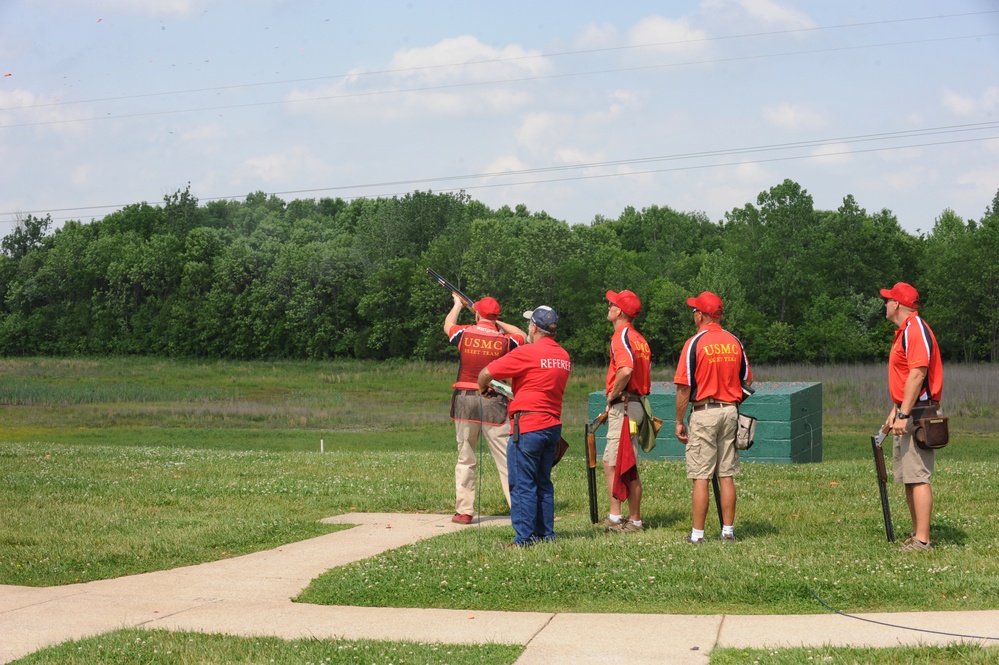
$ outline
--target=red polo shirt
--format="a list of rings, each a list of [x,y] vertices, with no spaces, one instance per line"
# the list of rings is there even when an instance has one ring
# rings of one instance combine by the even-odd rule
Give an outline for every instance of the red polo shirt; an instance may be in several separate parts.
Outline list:
[[[918,316],[918,312],[912,312],[896,331],[888,363],[888,375],[890,399],[897,405],[903,403],[905,384],[911,369],[924,367],[929,369],[918,399],[940,401],[942,395],[943,373],[939,349],[934,334],[927,324]]]
[[[687,340],[683,348],[674,379],[674,384],[690,386],[691,390],[690,402],[711,398],[724,402],[740,403],[743,398],[742,381],[751,382],[752,375],[748,360],[739,340],[716,323],[711,323]]]
[[[571,370],[571,363],[568,353],[552,338],[545,336],[532,343],[524,345],[489,363],[487,369],[495,379],[512,379],[512,389],[514,396],[507,409],[511,416],[518,411],[532,412],[523,414],[520,418],[520,432],[530,432],[560,424],[563,395]]]
[[[606,394],[610,394],[613,388],[617,372],[620,368],[632,368],[633,372],[625,390],[641,395],[648,395],[651,389],[651,353],[649,345],[641,334],[629,322],[620,328],[615,330],[610,343],[610,360],[606,382]]]

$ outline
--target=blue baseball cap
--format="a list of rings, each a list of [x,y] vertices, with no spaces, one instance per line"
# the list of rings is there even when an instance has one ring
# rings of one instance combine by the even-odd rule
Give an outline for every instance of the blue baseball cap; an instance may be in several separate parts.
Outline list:
[[[551,307],[545,306],[540,306],[533,310],[524,312],[523,316],[531,321],[538,328],[549,333],[554,334],[557,330],[559,319],[558,315]]]

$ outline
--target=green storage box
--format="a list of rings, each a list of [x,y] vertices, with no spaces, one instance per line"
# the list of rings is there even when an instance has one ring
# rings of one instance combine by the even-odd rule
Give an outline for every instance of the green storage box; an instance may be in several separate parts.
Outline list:
[[[752,385],[757,391],[745,400],[739,410],[758,419],[754,446],[749,450],[740,452],[740,459],[745,462],[788,463],[822,462],[822,399],[821,382],[763,382]],[[675,438],[675,387],[672,383],[654,382],[649,400],[655,416],[664,420],[653,453],[640,452],[640,459],[663,459],[675,461],[684,459],[684,446]],[[605,392],[590,392],[587,411],[591,420],[602,412],[606,405]],[[597,432],[598,459],[606,444],[606,427]]]

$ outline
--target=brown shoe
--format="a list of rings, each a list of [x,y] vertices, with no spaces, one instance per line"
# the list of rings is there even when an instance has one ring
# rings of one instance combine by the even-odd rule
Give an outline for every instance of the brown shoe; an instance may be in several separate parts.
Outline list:
[[[636,524],[628,520],[623,520],[622,522],[606,528],[608,533],[630,533],[641,532],[645,530],[643,525]]]
[[[935,545],[931,542],[923,542],[913,537],[913,538],[905,540],[900,548],[904,551],[926,551],[934,549]]]
[[[605,516],[602,520],[594,524],[594,527],[604,528],[608,528],[620,525],[627,520],[623,519],[618,521],[611,520],[609,516]]]
[[[688,533],[685,538],[685,542],[691,544],[699,545],[704,544],[705,540],[706,539],[702,538],[697,540],[692,539],[690,534]]]

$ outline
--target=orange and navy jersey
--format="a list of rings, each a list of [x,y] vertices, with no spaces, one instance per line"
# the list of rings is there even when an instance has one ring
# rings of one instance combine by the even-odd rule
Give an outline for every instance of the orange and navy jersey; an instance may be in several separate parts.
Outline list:
[[[716,323],[711,323],[688,340],[683,347],[674,380],[674,384],[690,386],[691,390],[690,402],[708,399],[739,404],[743,400],[742,383],[752,382],[752,375],[748,360],[739,340]]]
[[[449,343],[459,349],[459,363],[457,379],[452,388],[466,390],[478,390],[477,380],[480,371],[492,361],[522,344],[524,339],[519,335],[510,336],[497,329],[496,325],[481,323],[472,325],[456,325],[451,328],[449,335]]]
[[[905,384],[911,369],[923,367],[927,368],[927,375],[917,400],[933,400],[939,402],[942,396],[943,380],[942,363],[936,339],[930,327],[919,317],[918,313],[913,312],[896,331],[888,362],[889,391],[891,400],[896,404],[901,404],[904,399]]]
[[[648,395],[651,389],[651,351],[647,342],[640,333],[628,323],[615,331],[610,341],[610,359],[606,383],[606,394],[610,394],[613,388],[617,371],[622,368],[629,368],[633,369],[626,391],[642,395]]]

